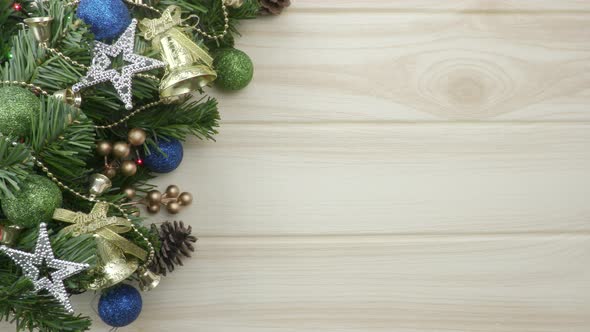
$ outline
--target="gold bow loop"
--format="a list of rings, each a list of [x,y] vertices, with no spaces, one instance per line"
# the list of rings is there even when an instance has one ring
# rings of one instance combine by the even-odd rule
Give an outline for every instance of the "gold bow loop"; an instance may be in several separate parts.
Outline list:
[[[139,26],[143,36],[146,40],[150,40],[176,26],[181,26],[185,22],[193,18],[200,18],[196,15],[191,15],[184,19],[181,17],[182,11],[179,6],[171,5],[165,9],[160,18],[150,19],[146,18],[140,21]],[[198,22],[193,26],[186,26],[191,29],[195,28]]]
[[[78,236],[84,234],[92,234],[100,237],[121,249],[124,253],[132,255],[144,261],[147,256],[147,252],[119,234],[127,232],[132,229],[132,225],[130,221],[124,218],[118,217],[107,217],[109,207],[108,203],[96,203],[92,210],[88,215],[80,212],[75,212],[63,209],[56,209],[53,216],[53,219],[73,224],[61,230],[65,233],[70,233],[74,236]]]

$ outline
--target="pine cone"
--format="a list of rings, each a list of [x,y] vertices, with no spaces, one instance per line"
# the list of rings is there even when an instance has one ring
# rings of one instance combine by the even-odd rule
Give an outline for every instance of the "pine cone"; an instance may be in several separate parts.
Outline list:
[[[291,1],[289,0],[259,0],[261,5],[260,14],[265,15],[280,15],[283,10],[291,5]]]
[[[171,222],[166,221],[160,226],[160,230],[158,231],[157,226],[152,223],[152,229],[159,234],[159,236],[161,243],[161,248],[155,255],[154,261],[150,267],[152,272],[166,276],[167,270],[173,273],[175,266],[179,265],[182,266],[183,264],[181,257],[191,257],[191,252],[194,252],[195,249],[192,243],[196,242],[197,238],[191,234],[192,230],[191,226],[186,227],[182,221],[178,222],[177,221]]]

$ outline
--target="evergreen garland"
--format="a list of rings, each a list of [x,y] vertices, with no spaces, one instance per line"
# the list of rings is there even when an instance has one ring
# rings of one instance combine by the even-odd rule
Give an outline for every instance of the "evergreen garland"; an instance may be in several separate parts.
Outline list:
[[[143,149],[146,154],[158,149],[157,140],[167,138],[183,140],[192,135],[205,140],[212,140],[217,131],[220,118],[216,100],[201,93],[201,97],[174,104],[161,104],[141,112],[119,126],[107,129],[96,129],[95,126],[116,122],[128,114],[113,88],[95,87],[85,90],[82,109],[75,108],[52,96],[54,92],[70,87],[78,81],[87,71],[40,47],[30,31],[19,24],[27,17],[49,16],[53,17],[51,38],[47,46],[58,50],[71,59],[86,66],[90,65],[93,36],[88,27],[76,17],[75,8],[63,0],[29,1],[17,5],[11,0],[0,0],[0,81],[16,81],[29,83],[49,92],[49,96],[40,96],[41,110],[33,122],[30,134],[25,137],[7,137],[5,133],[0,133],[0,200],[13,197],[29,174],[47,175],[36,163],[34,158],[38,158],[59,181],[76,191],[87,192],[87,177],[104,167],[104,159],[95,154],[95,144],[99,141],[126,141],[129,128],[142,128],[149,134]],[[90,317],[67,314],[56,300],[44,293],[34,294],[32,282],[22,276],[18,267],[7,256],[0,254],[0,320],[14,323],[17,331],[84,331],[90,328]],[[59,232],[68,224],[52,221],[48,227],[54,254],[61,259],[91,264],[90,270],[65,280],[69,293],[83,293],[97,275],[97,247],[92,235],[73,236]],[[155,3],[144,3],[163,10],[170,5],[179,6],[185,14],[199,15],[200,28],[211,34],[222,33],[225,23],[220,0],[163,0]],[[228,35],[219,39],[204,39],[193,31],[187,34],[212,53],[234,45],[239,20],[256,18],[261,8],[258,0],[246,0],[240,8],[229,8]],[[119,189],[133,186],[139,193],[145,193],[154,188],[150,181],[154,176],[148,169],[140,168],[134,176],[126,177],[118,175],[112,179],[114,190],[102,196],[100,200],[120,204],[125,197]],[[137,107],[159,100],[158,82],[151,79],[135,76],[133,87],[133,97]],[[63,189],[64,200],[63,208],[88,213],[94,204]],[[13,247],[28,252],[32,251],[36,241],[37,229],[25,229]],[[159,234],[142,225],[144,218],[131,217],[133,223],[142,235],[148,238],[156,250],[160,250]],[[157,58],[159,54],[142,37],[136,36],[135,53]],[[155,17],[154,11],[127,3],[133,17],[139,19]],[[128,232],[121,235],[145,250],[149,249],[138,233]],[[9,225],[11,221],[4,221],[0,210],[0,226]],[[120,215],[120,211],[112,209],[109,215]],[[152,73],[162,77],[162,71]]]

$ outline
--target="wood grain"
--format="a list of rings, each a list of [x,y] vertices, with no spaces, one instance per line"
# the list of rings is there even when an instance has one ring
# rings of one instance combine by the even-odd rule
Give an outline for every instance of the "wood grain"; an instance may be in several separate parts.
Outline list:
[[[521,1],[464,1],[482,10],[478,12],[439,12],[435,9],[425,12],[388,11],[389,6],[413,6],[415,1],[372,1],[363,12],[356,9],[366,2],[324,5],[348,11],[315,10],[316,1],[300,1],[293,12],[274,20],[258,20],[243,24],[244,37],[238,46],[247,51],[257,63],[254,82],[248,90],[231,95],[219,94],[225,122],[384,121],[589,121],[590,55],[590,14],[583,11],[539,13],[535,14],[489,13],[486,6],[501,3],[520,6]],[[534,1],[529,3],[566,8],[575,8],[583,2]],[[443,4],[456,4],[462,1],[436,1]],[[300,5],[307,9],[302,12],[297,11]]]
[[[360,332],[383,331],[415,332],[422,331],[473,331],[482,332],[515,331],[553,332],[557,331],[586,332],[590,323],[587,310],[590,305],[590,292],[588,288],[590,242],[588,238],[568,235],[528,238],[507,236],[489,237],[426,237],[407,239],[403,237],[378,236],[328,237],[253,237],[203,238],[200,242],[198,255],[180,272],[167,279],[159,288],[145,295],[145,310],[139,320],[124,331],[206,331],[285,332],[308,331],[325,332],[348,331]],[[76,305],[87,308],[90,296],[79,300]],[[96,331],[108,331],[103,326]]]
[[[192,222],[201,235],[211,236],[230,235],[264,235],[454,233],[480,234],[503,232],[564,232],[589,231],[590,161],[590,124],[440,124],[320,124],[224,125],[216,143],[199,143],[187,146],[185,163],[172,176],[160,178],[161,187],[178,179],[188,179],[183,186],[198,194],[193,212],[195,217],[183,217]]]

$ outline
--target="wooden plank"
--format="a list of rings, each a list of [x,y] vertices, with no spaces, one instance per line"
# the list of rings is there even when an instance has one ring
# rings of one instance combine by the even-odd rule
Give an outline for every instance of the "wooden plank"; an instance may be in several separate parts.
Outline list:
[[[485,13],[397,13],[376,8],[369,11],[290,11],[279,19],[257,20],[242,24],[244,35],[236,45],[251,55],[256,65],[255,79],[249,88],[234,94],[213,92],[219,97],[224,121],[228,123],[243,122],[372,121],[589,121],[590,85],[590,12],[522,14],[499,13],[492,15]],[[379,4],[414,4],[414,1],[380,1]],[[341,8],[338,2],[324,2],[323,6]],[[546,5],[563,3],[559,1],[540,1]],[[301,2],[311,8],[319,2]],[[449,1],[436,1],[443,4],[457,3]],[[356,2],[358,7],[366,2]]]
[[[290,332],[312,331],[317,332],[349,331],[354,332],[390,331],[403,332],[475,331],[480,332],[587,332],[590,328],[590,291],[587,280],[590,273],[590,239],[586,236],[556,236],[528,238],[517,237],[423,238],[419,240],[379,236],[373,237],[247,238],[202,238],[197,256],[150,293],[144,293],[144,310],[138,321],[128,327],[125,331]],[[92,295],[75,298],[75,306],[81,310],[91,312],[88,304]],[[97,320],[94,331],[108,331],[107,327]]]
[[[263,125],[225,124],[216,143],[191,142],[185,146],[185,161],[175,174],[158,178],[161,187],[175,182],[196,195],[194,205],[180,217],[193,223],[201,236],[230,235],[395,234],[457,234],[589,231],[590,163],[590,124],[557,123],[553,124],[387,124],[283,124]],[[159,215],[161,219],[178,217]]]
[[[345,10],[370,12],[387,10],[398,11],[427,11],[433,13],[438,13],[448,11],[455,11],[460,12],[473,11],[493,13],[497,11],[504,12],[564,12],[583,11],[590,10],[590,2],[582,0],[562,0],[558,1],[548,0],[459,0],[449,1],[427,0],[414,0],[410,1],[404,0],[366,0],[362,1],[348,0],[341,0],[337,2],[329,2],[331,1],[320,2],[312,0],[296,0],[290,8],[289,12],[328,10],[332,11]]]

